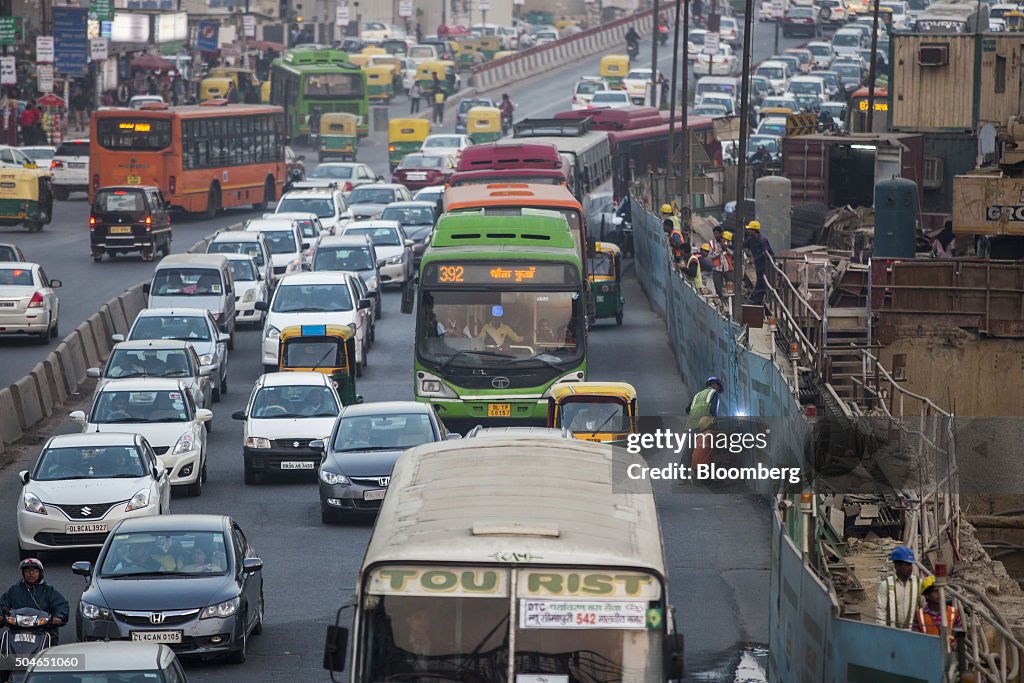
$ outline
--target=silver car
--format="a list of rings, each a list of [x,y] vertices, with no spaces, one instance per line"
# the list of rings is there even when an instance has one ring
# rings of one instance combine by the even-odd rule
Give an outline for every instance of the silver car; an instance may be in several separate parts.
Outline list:
[[[202,364],[194,348],[189,342],[177,340],[140,340],[120,342],[114,346],[103,368],[88,368],[87,375],[101,380],[96,387],[98,393],[107,383],[121,379],[144,377],[163,377],[179,379],[187,386],[198,408],[210,408],[213,401],[213,389],[210,377],[215,369],[211,366]]]
[[[34,334],[44,345],[57,336],[60,307],[58,298],[54,290],[62,286],[61,280],[50,280],[39,264],[24,262],[0,262],[0,334]]]

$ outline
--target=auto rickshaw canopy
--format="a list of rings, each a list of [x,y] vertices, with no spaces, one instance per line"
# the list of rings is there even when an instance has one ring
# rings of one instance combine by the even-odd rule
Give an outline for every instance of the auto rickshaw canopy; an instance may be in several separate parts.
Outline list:
[[[360,401],[356,391],[356,376],[357,366],[355,346],[356,341],[355,332],[346,325],[297,325],[285,327],[280,333],[278,347],[278,367],[280,371],[314,371],[329,375],[333,380],[344,405],[352,405]]]
[[[429,136],[431,127],[429,121],[425,119],[411,118],[390,119],[388,129],[390,142],[411,142],[416,141],[421,142]]]
[[[320,131],[321,135],[334,135],[357,136],[358,117],[352,113],[334,112],[321,114],[320,125]]]

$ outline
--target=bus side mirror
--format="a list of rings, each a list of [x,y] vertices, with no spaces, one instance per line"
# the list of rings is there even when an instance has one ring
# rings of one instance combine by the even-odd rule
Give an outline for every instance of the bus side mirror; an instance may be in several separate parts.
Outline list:
[[[682,633],[674,633],[665,635],[663,654],[663,670],[666,678],[680,680],[684,677],[684,638]]]
[[[341,672],[345,670],[348,639],[348,629],[340,626],[328,626],[323,661],[323,668],[332,672]]]
[[[401,310],[402,314],[412,314],[413,312],[415,295],[415,285],[409,284],[404,288],[402,293]]]

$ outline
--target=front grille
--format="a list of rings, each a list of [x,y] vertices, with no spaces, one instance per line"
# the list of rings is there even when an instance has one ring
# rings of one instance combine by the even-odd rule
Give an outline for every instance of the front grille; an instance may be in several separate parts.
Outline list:
[[[383,484],[378,480],[383,479],[389,479],[390,477],[386,475],[382,475],[378,477],[350,477],[351,481],[356,484],[364,486],[381,488],[385,488],[387,484]]]
[[[473,369],[454,368],[450,367],[446,372],[452,384],[463,389],[474,390],[493,390],[497,388],[493,382],[495,378],[499,377],[507,379],[508,385],[501,388],[510,390],[524,388],[536,387],[552,381],[561,371],[548,368],[537,370],[530,369],[520,370],[512,367],[489,371],[485,375],[475,374]]]
[[[181,643],[172,643],[166,644],[175,652],[188,652],[196,650],[198,647],[195,637],[183,636]]]
[[[314,439],[298,438],[292,439],[276,439],[272,441],[275,448],[293,449],[298,450],[308,448],[308,444]]]
[[[163,627],[179,625],[186,623],[194,619],[199,613],[199,609],[192,610],[178,610],[167,612],[163,612],[164,616],[164,621],[159,624],[154,624],[150,619],[150,612],[133,612],[113,611],[116,618],[126,624],[134,626]]]
[[[104,532],[98,533],[68,534],[61,533],[41,532],[35,535],[34,540],[39,543],[44,545],[57,547],[64,546],[87,545],[102,545],[105,541],[108,534]]]
[[[115,506],[121,504],[126,504],[127,501],[110,503],[99,503],[75,505],[68,505],[48,504],[62,511],[69,519],[76,520],[84,520],[99,519],[105,516],[110,509]]]
[[[154,453],[157,455],[161,455],[166,454],[169,449],[169,446],[166,446],[162,447],[153,447]]]
[[[350,499],[349,501],[352,505],[352,509],[363,511],[377,510],[380,508],[383,501],[381,500],[368,501],[356,499]]]

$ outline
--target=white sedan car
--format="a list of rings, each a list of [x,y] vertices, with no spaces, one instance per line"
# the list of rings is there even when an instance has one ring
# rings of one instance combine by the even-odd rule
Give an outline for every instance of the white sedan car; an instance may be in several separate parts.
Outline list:
[[[252,257],[244,254],[231,253],[225,254],[232,272],[232,279],[235,285],[235,300],[236,324],[249,323],[258,328],[262,327],[265,313],[255,308],[256,301],[269,302],[268,285]]]
[[[622,108],[632,106],[633,103],[630,97],[625,91],[619,90],[598,92],[592,96],[590,104],[586,107],[587,109],[596,108]]]
[[[112,527],[121,519],[170,513],[170,484],[163,458],[157,455],[144,437],[135,433],[102,432],[91,434],[69,434],[54,436],[45,444],[32,469],[21,472],[22,492],[17,511],[18,543],[22,558],[38,555],[39,551],[83,548],[101,546]]]
[[[740,61],[738,56],[728,44],[722,43],[719,47],[719,52],[713,56],[701,53],[697,56],[694,72],[702,75],[710,74],[716,76],[734,76],[740,73]],[[709,58],[710,60],[710,72],[709,69]]]
[[[288,471],[304,471],[315,472],[322,459],[322,450],[309,448],[310,441],[329,438],[342,403],[328,374],[305,371],[265,373],[257,379],[244,411],[236,411],[231,417],[245,421],[243,437],[244,480],[246,484],[256,484],[262,476],[278,474]],[[325,346],[323,342],[311,341],[313,355],[322,355],[319,346]]]
[[[468,135],[460,134],[434,134],[427,137],[422,144],[420,150],[422,152],[429,152],[433,154],[449,154],[457,157],[463,149],[473,144]]]
[[[25,262],[0,262],[0,334],[26,334],[35,335],[43,345],[58,335],[60,304],[54,290],[62,286],[61,280],[50,280],[39,264]]]
[[[408,238],[399,222],[391,220],[372,220],[370,221],[356,221],[346,226],[343,235],[365,235],[370,237],[377,255],[382,285],[405,285],[413,278],[414,252],[414,241]]]
[[[85,433],[132,432],[140,434],[151,444],[156,455],[161,456],[171,485],[184,487],[189,495],[200,496],[206,477],[206,423],[212,419],[212,412],[206,409],[197,408],[186,385],[179,380],[169,379],[146,378],[120,380],[106,384],[97,392],[88,415],[82,411],[71,412],[70,418],[81,425]]]
[[[650,86],[652,74],[651,68],[634,68],[629,71],[623,80],[623,84],[626,91],[634,104],[643,105],[647,97],[647,90]]]

